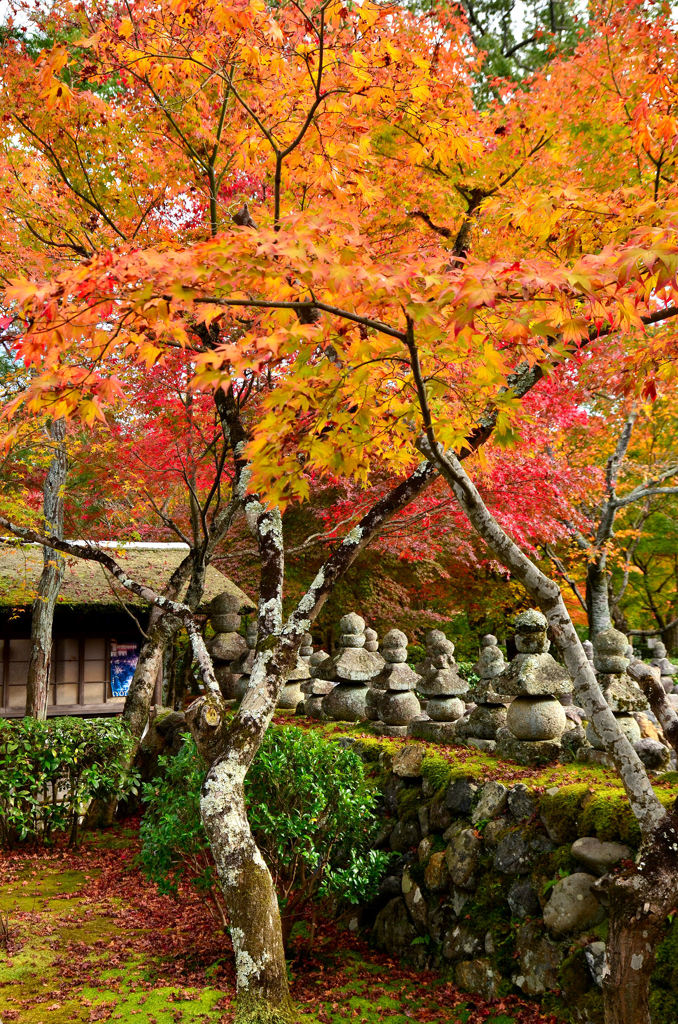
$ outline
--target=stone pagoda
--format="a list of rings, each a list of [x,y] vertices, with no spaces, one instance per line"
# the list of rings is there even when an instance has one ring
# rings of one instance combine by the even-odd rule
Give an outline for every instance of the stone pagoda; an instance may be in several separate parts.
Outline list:
[[[322,666],[324,679],[337,683],[323,699],[322,710],[327,717],[339,721],[355,722],[367,719],[367,708],[368,682],[376,677],[384,666],[384,661],[378,651],[365,649],[366,642],[374,645],[376,636],[368,638],[365,631],[365,620],[354,612],[340,618],[339,627],[341,632],[338,653]]]
[[[626,672],[629,664],[629,659],[626,654],[628,643],[626,636],[613,627],[598,634],[594,641],[594,666],[603,694],[621,729],[631,743],[637,743],[641,738],[640,728],[634,716],[634,712],[645,711],[648,707],[647,701],[641,690]],[[586,734],[586,738],[595,750],[601,752],[605,749],[592,724],[588,723]]]
[[[408,729],[409,736],[434,742],[447,743],[454,741],[456,722],[465,714],[465,704],[461,698],[468,692],[468,683],[459,675],[454,657],[455,646],[440,630],[430,630],[426,637],[426,657],[418,667],[419,680],[417,684],[417,692],[426,699],[425,712],[410,722]]]
[[[674,691],[674,677],[678,672],[678,667],[671,663],[667,656],[667,650],[664,644],[661,640],[656,640],[652,648],[653,657],[650,664],[660,670],[661,682],[666,693],[670,693]]]
[[[498,729],[496,751],[499,756],[526,765],[547,763],[558,758],[562,751],[561,737],[567,726],[565,710],[559,699],[571,693],[572,685],[568,672],[549,653],[550,644],[547,635],[547,620],[540,611],[532,609],[518,615],[515,621],[515,640],[517,653],[496,683],[501,692],[513,698],[508,708],[505,726]]]
[[[297,705],[297,713],[302,713],[307,716],[316,719],[322,719],[326,717],[322,709],[322,702],[324,698],[335,686],[335,682],[325,678],[325,666],[329,666],[331,659],[327,652],[321,650],[311,654],[308,661],[310,678],[300,684],[300,688],[305,697],[303,705]]]
[[[506,724],[506,705],[512,700],[508,695],[498,692],[499,680],[506,668],[506,661],[495,636],[488,634],[482,638],[479,658],[472,670],[481,678],[475,689],[476,706],[469,714],[457,723],[456,735],[459,740],[485,751],[491,752],[495,750],[497,730]]]
[[[232,663],[231,668],[234,680],[234,698],[241,701],[249,685],[252,670],[256,656],[256,647],[258,631],[256,616],[246,625],[246,651]]]
[[[311,634],[305,633],[302,638],[296,664],[289,675],[280,694],[277,704],[279,709],[296,711],[297,707],[304,699],[301,687],[302,683],[311,678],[309,661],[313,653],[312,640]]]
[[[407,664],[407,637],[402,631],[395,629],[387,633],[383,640],[381,653],[385,662],[384,668],[372,682],[367,699],[367,707],[368,717],[375,723],[373,729],[378,735],[397,736],[407,736],[407,725],[422,712],[420,703],[414,691],[419,682],[419,677]]]
[[[216,596],[209,605],[209,621],[216,634],[208,641],[207,647],[213,662],[215,674],[222,694],[226,700],[237,699],[238,673],[233,671],[233,663],[247,653],[248,648],[247,641],[238,631],[242,620],[239,613],[241,604],[238,596],[225,592]]]

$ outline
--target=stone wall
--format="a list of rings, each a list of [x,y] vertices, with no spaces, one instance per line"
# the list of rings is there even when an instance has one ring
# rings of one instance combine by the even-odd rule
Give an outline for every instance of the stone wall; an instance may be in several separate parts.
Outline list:
[[[390,872],[382,884],[379,896],[351,924],[370,932],[371,941],[379,948],[422,967],[431,966],[452,977],[462,989],[489,997],[515,992],[534,997],[568,1021],[602,1022],[601,981],[607,927],[605,877],[634,857],[639,834],[622,791],[606,786],[597,791],[586,784],[571,784],[556,788],[483,778],[428,752],[424,745],[411,743],[398,748],[346,738],[372,767],[383,794],[384,823],[376,845],[394,852]],[[653,1020],[678,1021],[678,930],[673,926],[660,950],[655,978]],[[675,792],[667,790],[662,799],[675,800]]]

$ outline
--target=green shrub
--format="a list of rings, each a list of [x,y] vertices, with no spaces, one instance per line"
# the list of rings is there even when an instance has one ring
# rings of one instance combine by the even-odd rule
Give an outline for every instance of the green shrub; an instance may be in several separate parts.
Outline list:
[[[71,845],[77,844],[79,822],[91,799],[107,800],[135,791],[138,776],[127,768],[132,741],[127,726],[121,719],[99,720],[65,717],[44,721],[27,718],[16,720],[0,720],[0,845],[11,846],[24,841],[50,841],[56,833],[69,832]]]
[[[251,829],[275,880],[286,941],[294,925],[311,911],[312,923],[319,905],[358,904],[374,894],[390,855],[369,849],[377,827],[376,809],[377,797],[365,777],[363,763],[356,753],[318,735],[289,727],[269,730],[247,777],[245,787]],[[206,770],[188,736],[177,756],[160,758],[161,775],[143,787],[143,798],[146,808],[141,827],[141,861],[144,872],[165,892],[175,892],[182,878],[192,882],[210,901],[214,916],[223,920],[223,906],[199,810],[200,791]]]
[[[480,681],[480,677],[474,670],[474,662],[468,661],[457,661],[457,667],[460,677],[467,681],[472,692]]]

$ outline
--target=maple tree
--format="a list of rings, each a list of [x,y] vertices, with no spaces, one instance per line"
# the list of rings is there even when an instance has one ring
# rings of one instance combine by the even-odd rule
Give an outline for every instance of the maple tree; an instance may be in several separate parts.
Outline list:
[[[629,632],[642,636],[658,633],[669,650],[674,652],[678,646],[678,609],[676,599],[677,586],[676,573],[676,507],[673,501],[667,508],[651,510],[643,523],[643,533],[639,538],[633,529],[626,553],[630,560],[624,562],[617,591],[623,593],[628,586],[624,613],[631,625]],[[647,628],[653,620],[655,628]]]
[[[577,524],[563,516],[563,524],[573,541],[562,559],[547,547],[546,552],[570,587],[587,615],[590,637],[611,626],[613,618],[621,630],[629,631],[622,606],[631,577],[637,570],[634,561],[637,549],[646,536],[648,523],[678,491],[674,482],[678,468],[675,451],[672,409],[675,393],[671,390],[655,403],[621,403],[604,395],[593,399],[585,436],[575,430],[569,442],[570,456],[574,461],[603,462],[589,476],[591,489],[582,502]]]
[[[442,463],[420,461],[421,398],[447,452],[479,462],[479,480],[498,455],[481,460],[483,445],[510,446],[531,432],[525,398],[558,364],[578,376],[586,365],[614,394],[655,393],[673,380],[676,333],[675,35],[669,15],[622,3],[597,18],[572,58],[556,59],[521,92],[508,83],[486,111],[475,108],[471,85],[475,58],[463,20],[364,4],[353,9],[331,0],[317,6],[139,1],[120,8],[58,3],[43,17],[58,39],[34,59],[18,42],[3,53],[2,116],[13,124],[2,149],[3,200],[12,212],[4,229],[20,259],[4,300],[22,325],[16,351],[35,374],[17,405],[95,424],[120,402],[128,367],[162,367],[181,350],[192,370],[187,392],[211,396],[231,459],[234,509],[242,510],[260,554],[257,654],[248,691],[237,714],[229,721],[191,606],[129,579],[106,552],[51,540],[52,547],[95,559],[158,610],[157,630],[186,626],[207,692],[186,712],[199,747],[211,763],[202,805],[234,937],[241,1017],[291,1016],[275,892],[248,825],[242,787],[305,631],[363,548],[435,480]],[[377,476],[388,482],[367,508],[359,508],[300,599],[283,618],[285,571],[282,512],[327,481],[344,481],[363,492]],[[28,540],[40,536],[2,517],[2,525]],[[423,367],[418,393],[411,377],[417,363]],[[618,743],[603,707],[604,733]],[[656,823],[646,794],[647,822]]]

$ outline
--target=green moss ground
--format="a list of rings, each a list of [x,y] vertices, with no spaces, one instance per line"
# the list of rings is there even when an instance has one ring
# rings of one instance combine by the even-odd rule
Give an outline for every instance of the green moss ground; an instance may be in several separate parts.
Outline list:
[[[134,862],[134,834],[119,829],[91,837],[76,855],[61,851],[0,857],[0,876],[6,880],[0,891],[0,911],[9,919],[10,949],[0,949],[0,1020],[5,1024],[89,1024],[93,1021],[127,1021],[136,1024],[231,1024],[234,1018],[233,977],[228,938],[218,933],[196,898],[183,894],[178,902],[161,896],[140,876]],[[437,975],[401,966],[328,925],[310,956],[290,968],[298,1024],[408,1024],[435,1020],[439,1024],[467,1024],[481,1001],[465,996]],[[516,1001],[513,1007],[487,1015],[486,1024],[519,1024],[536,1021],[535,1008]]]
[[[136,956],[130,951],[135,940],[148,935],[149,929],[131,926],[127,942],[120,946],[120,913],[124,913],[123,898],[111,894],[100,900],[90,890],[102,872],[100,868],[68,869],[62,859],[46,858],[6,859],[2,863],[11,865],[11,880],[0,889],[0,912],[7,916],[11,937],[9,951],[0,950],[0,1019],[5,1024],[15,1020],[25,1024],[87,1024],[95,1020],[135,1021],[139,1024],[176,1024],[180,1022],[217,1022],[223,1019],[223,1008],[216,1005],[228,993],[216,987],[190,988],[159,984],[149,989],[149,980],[155,973],[155,966],[144,954]],[[93,836],[90,853],[94,857],[130,846],[130,833],[121,831]],[[86,863],[87,851],[77,861]]]

